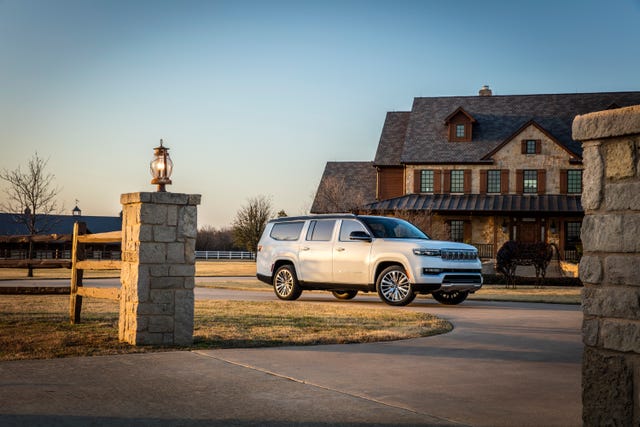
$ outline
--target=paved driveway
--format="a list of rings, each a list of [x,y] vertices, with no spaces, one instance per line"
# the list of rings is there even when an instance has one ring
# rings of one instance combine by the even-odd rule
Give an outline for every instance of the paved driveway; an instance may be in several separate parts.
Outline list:
[[[384,343],[252,350],[246,349],[207,351],[201,353],[236,364],[309,384],[443,419],[475,426],[581,426],[581,312],[578,306],[542,304],[502,303],[468,301],[458,306],[446,307],[425,299],[419,299],[405,309],[428,312],[450,320],[456,328],[451,333],[434,337]],[[317,302],[335,299],[322,292],[304,293],[300,301]],[[348,304],[374,304],[382,308],[376,297],[358,297]],[[275,298],[260,292],[245,293],[245,298]]]
[[[419,299],[408,307],[388,309],[426,311],[451,320],[455,328],[451,333],[434,337],[383,343],[256,349],[212,350],[0,363],[0,425],[150,425],[154,426],[195,425],[371,425],[570,426],[581,426],[580,375],[582,345],[580,339],[581,312],[578,306],[479,302],[469,301],[454,307],[441,306],[428,299]],[[226,291],[196,288],[196,298],[253,299],[276,299],[271,292]],[[309,304],[337,301],[326,292],[303,293],[301,300]],[[372,296],[359,296],[354,300],[340,303],[387,307]]]

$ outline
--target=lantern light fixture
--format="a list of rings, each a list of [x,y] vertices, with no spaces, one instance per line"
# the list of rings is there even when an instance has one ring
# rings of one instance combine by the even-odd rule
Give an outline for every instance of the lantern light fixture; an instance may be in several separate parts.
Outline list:
[[[165,192],[165,186],[172,183],[170,177],[172,173],[173,163],[168,152],[169,148],[163,146],[163,141],[161,138],[159,146],[154,148],[154,158],[150,164],[150,171],[153,178],[151,183],[157,185],[157,192]]]

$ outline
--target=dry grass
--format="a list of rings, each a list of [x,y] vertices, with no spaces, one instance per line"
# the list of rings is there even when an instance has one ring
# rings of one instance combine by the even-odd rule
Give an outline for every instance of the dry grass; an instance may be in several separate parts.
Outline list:
[[[195,306],[194,348],[219,348],[342,343],[392,340],[431,335],[449,331],[452,327],[449,323],[428,314],[416,313],[406,310],[392,310],[352,307],[338,303],[324,303],[320,304],[276,301],[272,302],[257,302],[197,300]],[[118,342],[118,303],[110,300],[84,299],[82,312],[83,324],[69,325],[68,296],[5,295],[0,297],[0,360],[9,360],[117,354],[161,350],[162,348],[132,346]]]
[[[484,285],[478,292],[469,296],[470,299],[477,300],[507,301],[520,302],[549,303],[576,304],[581,304],[581,287],[555,287],[547,286],[540,288],[536,288],[529,286],[520,286],[515,289],[507,288],[503,285]]]
[[[203,277],[214,276],[256,276],[256,264],[252,261],[196,261],[196,276]],[[65,279],[70,280],[71,273],[71,269],[63,268],[52,268],[48,269],[34,269],[34,279]],[[27,279],[27,269],[9,268],[0,268],[0,279]],[[89,278],[98,278],[119,277],[120,274],[119,270],[100,270],[93,271],[89,270],[84,272],[84,277]]]
[[[202,277],[211,276],[256,276],[256,263],[252,261],[196,261],[196,276]]]

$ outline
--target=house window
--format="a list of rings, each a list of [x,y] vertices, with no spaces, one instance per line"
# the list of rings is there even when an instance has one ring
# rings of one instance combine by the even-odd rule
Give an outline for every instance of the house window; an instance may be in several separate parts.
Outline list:
[[[565,245],[566,249],[575,250],[576,246],[581,242],[580,239],[581,222],[565,222],[565,233],[566,240]]]
[[[487,173],[487,193],[501,193],[501,170],[488,170]]]
[[[538,193],[538,170],[523,170],[523,193]]]
[[[464,138],[465,136],[465,125],[463,124],[457,124],[455,128],[456,130],[456,138]]]
[[[582,192],[582,170],[567,170],[567,193],[572,193],[574,194]]]
[[[464,192],[464,170],[451,170],[451,180],[450,191],[453,193],[460,193]]]
[[[464,221],[460,220],[450,220],[450,240],[457,242],[463,242],[464,238]]]
[[[526,154],[536,154],[536,149],[537,141],[535,140],[526,140],[526,144],[525,151]]]
[[[434,193],[434,174],[433,170],[422,170],[420,176],[420,192],[429,193]]]

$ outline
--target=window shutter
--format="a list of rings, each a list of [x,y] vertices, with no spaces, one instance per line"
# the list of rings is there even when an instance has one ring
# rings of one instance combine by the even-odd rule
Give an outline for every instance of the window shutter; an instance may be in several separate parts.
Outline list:
[[[546,170],[544,169],[540,169],[537,171],[538,189],[538,194],[545,194],[546,190]]]
[[[420,193],[421,191],[421,170],[414,170],[414,193]]]
[[[464,194],[470,194],[471,192],[472,171],[469,169],[464,170],[463,186],[463,190]]]
[[[469,221],[464,221],[463,226],[463,241],[466,243],[471,243],[472,237],[472,229],[471,222]]]
[[[523,194],[524,189],[523,170],[519,169],[517,170],[516,171],[516,193],[519,194]]]
[[[521,152],[522,154],[526,154],[527,145],[526,140],[522,140],[521,143]]]
[[[541,154],[541,140],[536,140],[535,145],[535,150],[536,154]]]
[[[508,169],[504,169],[502,170],[501,171],[501,193],[506,194],[510,193],[509,192],[509,171]]]
[[[450,193],[451,189],[451,170],[443,170],[443,176],[444,180],[443,187],[443,193],[447,194]]]
[[[568,192],[568,170],[566,169],[561,169],[560,172],[560,194],[567,194]]]
[[[487,193],[488,185],[487,170],[480,170],[480,194],[485,194]]]
[[[441,179],[442,171],[440,170],[434,170],[434,194],[440,194],[442,191]]]

